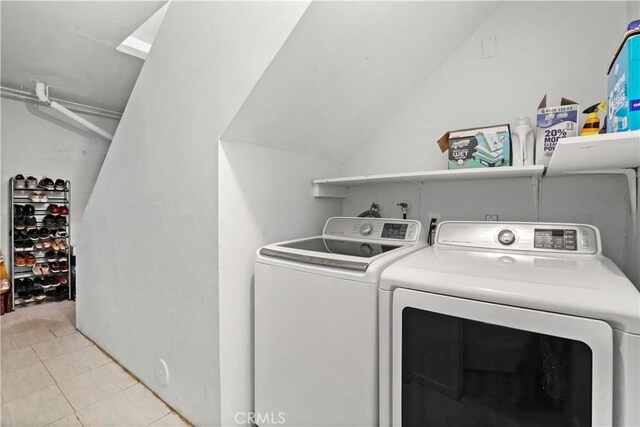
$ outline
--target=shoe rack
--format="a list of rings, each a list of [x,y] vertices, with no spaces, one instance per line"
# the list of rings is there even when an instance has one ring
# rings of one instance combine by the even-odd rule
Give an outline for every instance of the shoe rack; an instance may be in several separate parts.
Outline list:
[[[11,266],[10,272],[11,292],[11,310],[19,306],[26,306],[53,301],[58,301],[71,298],[71,217],[70,208],[71,204],[70,181],[65,181],[65,190],[49,190],[42,188],[16,189],[14,177],[9,182],[9,210],[9,223],[10,255],[7,260],[7,264]],[[34,213],[29,217],[35,217],[37,230],[48,228],[43,221],[44,217],[51,214],[48,210],[49,205],[65,206],[69,211],[65,218],[67,223],[63,226],[55,225],[54,230],[62,228],[66,231],[66,237],[58,237],[52,236],[33,240],[34,246],[32,250],[24,250],[24,248],[16,248],[17,237],[19,230],[15,228],[17,217],[14,210],[16,205],[22,206],[29,205],[34,206]],[[39,249],[35,246],[36,242],[52,241],[60,238],[65,244],[66,248],[62,250],[55,250],[56,255],[61,251],[66,257],[67,271],[52,272],[50,268],[46,274],[36,274],[32,265],[19,266],[16,262],[16,255],[26,256],[34,255],[36,264],[52,264],[45,255],[47,251],[52,250],[51,247]],[[42,286],[36,282],[29,283],[29,289],[24,289],[24,279],[34,280],[41,277],[46,281],[60,279],[60,284],[46,283]],[[35,192],[48,196],[46,201],[33,201],[29,196]],[[18,294],[25,290],[31,293],[31,299],[26,301]],[[41,294],[36,299],[34,292],[40,294],[44,290],[44,298]],[[66,285],[62,282],[66,277]]]

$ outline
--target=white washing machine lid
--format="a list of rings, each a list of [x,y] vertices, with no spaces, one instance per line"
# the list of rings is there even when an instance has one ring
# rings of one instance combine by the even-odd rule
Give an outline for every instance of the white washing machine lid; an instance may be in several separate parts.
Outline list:
[[[328,220],[325,226],[323,235],[271,244],[260,248],[256,255],[256,262],[312,273],[377,284],[382,270],[401,257],[426,246],[424,235],[419,221],[377,218],[360,218],[336,217]]]
[[[640,334],[640,293],[614,263],[603,255],[583,256],[571,256],[499,252],[440,247],[429,247],[416,252],[400,260],[382,273],[380,285],[382,289],[391,291],[399,287],[475,300],[578,316],[606,321],[615,328],[629,333]]]

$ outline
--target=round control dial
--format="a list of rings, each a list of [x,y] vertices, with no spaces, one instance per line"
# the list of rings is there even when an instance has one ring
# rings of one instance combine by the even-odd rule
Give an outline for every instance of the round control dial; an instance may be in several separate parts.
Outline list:
[[[373,226],[369,223],[364,223],[360,228],[360,230],[359,230],[361,234],[366,236],[371,234],[373,230]]]
[[[508,229],[502,229],[498,234],[498,240],[501,244],[506,245],[510,245],[514,243],[516,239],[516,236],[514,232]]]

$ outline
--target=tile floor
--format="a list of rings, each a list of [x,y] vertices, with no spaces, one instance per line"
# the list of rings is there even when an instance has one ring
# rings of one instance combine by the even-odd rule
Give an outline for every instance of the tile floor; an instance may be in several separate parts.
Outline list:
[[[1,331],[0,416],[2,426],[188,426],[185,422],[145,387],[75,329],[75,302],[64,301],[21,308],[0,318]]]

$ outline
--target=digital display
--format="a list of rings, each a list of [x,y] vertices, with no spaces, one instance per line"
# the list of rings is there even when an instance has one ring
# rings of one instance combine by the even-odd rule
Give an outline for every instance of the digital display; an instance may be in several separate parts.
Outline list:
[[[398,239],[403,240],[406,236],[408,225],[406,224],[401,224],[385,223],[382,232],[381,237],[384,238]]]
[[[577,250],[576,230],[548,229],[535,229],[534,240],[534,247],[542,249],[567,250],[573,251]]]

